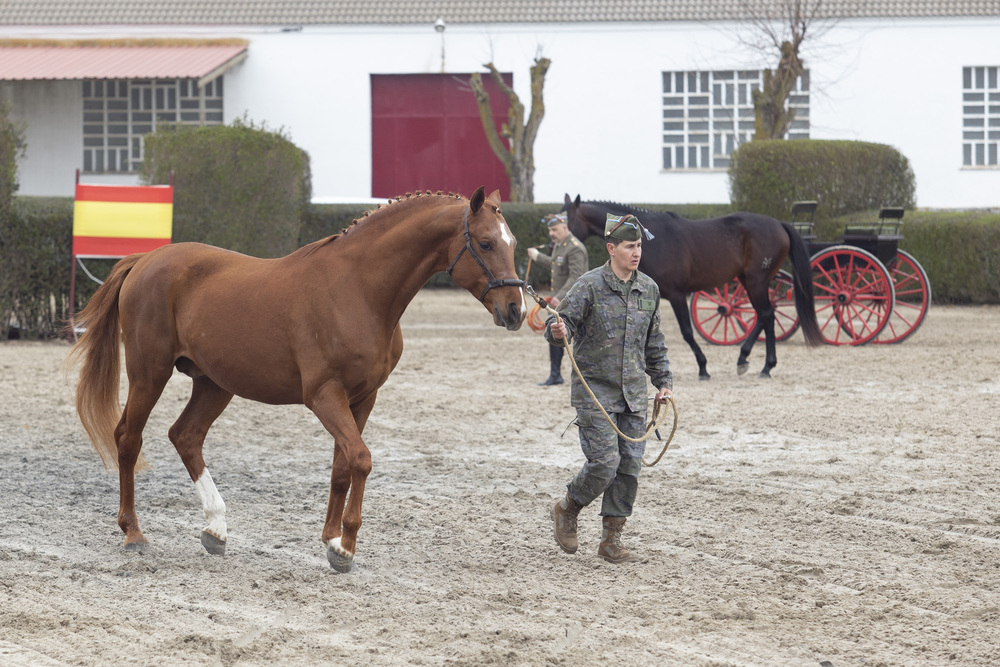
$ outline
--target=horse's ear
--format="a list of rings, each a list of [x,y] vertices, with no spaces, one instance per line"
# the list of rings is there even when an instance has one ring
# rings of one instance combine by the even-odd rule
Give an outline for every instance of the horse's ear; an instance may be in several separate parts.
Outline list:
[[[499,189],[495,189],[486,199],[498,207],[499,207],[501,203],[501,198]]]
[[[574,202],[574,204],[578,207],[580,206],[581,202],[581,198],[579,194],[578,194]]]
[[[484,186],[480,186],[474,193],[470,199],[469,206],[472,214],[476,214],[482,206],[485,200],[484,190]]]
[[[571,199],[567,192],[566,194],[565,192],[564,199],[564,203],[566,206],[570,205],[571,201]]]

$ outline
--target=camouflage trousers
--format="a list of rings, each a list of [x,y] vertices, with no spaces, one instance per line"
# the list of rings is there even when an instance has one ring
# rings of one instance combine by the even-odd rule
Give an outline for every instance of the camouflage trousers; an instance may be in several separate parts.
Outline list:
[[[642,465],[641,461],[646,442],[634,443],[621,439],[598,409],[583,409],[577,408],[577,417],[582,450],[587,460],[581,469],[567,487],[571,499],[584,506],[588,505],[598,496],[603,494],[601,516],[631,517],[638,486],[638,479]],[[611,417],[622,432],[634,438],[641,437],[645,430],[645,413],[610,413]]]

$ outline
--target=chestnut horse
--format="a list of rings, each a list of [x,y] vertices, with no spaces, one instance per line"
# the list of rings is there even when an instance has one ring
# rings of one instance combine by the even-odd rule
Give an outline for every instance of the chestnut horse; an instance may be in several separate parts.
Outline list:
[[[566,193],[562,210],[567,213],[569,230],[580,240],[593,236],[603,236],[607,214],[622,215],[628,213],[636,216],[655,238],[644,240],[639,269],[656,281],[662,295],[671,305],[684,338],[694,353],[699,367],[699,379],[709,380],[706,357],[695,340],[686,298],[691,293],[720,286],[736,277],[740,280],[757,314],[756,327],[742,344],[737,366],[738,374],[746,373],[751,349],[763,330],[766,342],[766,360],[759,377],[767,378],[776,364],[773,305],[769,293],[770,282],[790,254],[794,277],[795,306],[807,344],[814,346],[822,342],[814,308],[809,252],[801,237],[791,224],[758,214],[741,212],[706,220],[688,220],[670,212],[653,212],[611,202],[572,200]]]
[[[77,318],[86,328],[69,359],[84,358],[76,400],[80,419],[107,468],[118,467],[120,479],[120,507],[118,518],[126,550],[142,549],[147,541],[138,524],[134,502],[134,471],[146,463],[140,455],[143,427],[174,369],[194,378],[191,398],[168,433],[201,499],[208,524],[200,540],[209,553],[224,553],[227,536],[224,504],[201,453],[206,433],[235,395],[269,404],[305,404],[335,439],[330,491],[322,537],[331,567],[340,572],[350,571],[362,518],[362,498],[373,462],[361,435],[380,389],[401,356],[403,343],[399,317],[431,275],[447,269],[456,283],[478,297],[498,325],[517,331],[527,314],[522,281],[516,278],[513,237],[501,213],[498,190],[486,198],[482,186],[468,200],[458,195],[409,194],[368,213],[340,234],[309,244],[280,259],[260,259],[198,243],[179,243],[122,259]],[[120,338],[123,342],[129,390],[123,411],[119,406]]]

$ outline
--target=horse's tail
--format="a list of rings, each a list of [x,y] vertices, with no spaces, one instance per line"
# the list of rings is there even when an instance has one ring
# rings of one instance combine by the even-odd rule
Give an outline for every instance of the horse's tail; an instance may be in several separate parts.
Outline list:
[[[781,222],[790,240],[790,254],[793,270],[795,305],[801,328],[808,345],[813,346],[821,344],[823,340],[816,316],[811,275],[810,256],[804,240],[791,223]]]
[[[95,449],[109,470],[118,468],[115,430],[122,413],[119,401],[120,363],[120,342],[121,332],[118,307],[120,290],[128,274],[143,255],[133,254],[119,261],[108,278],[99,288],[76,318],[76,323],[86,328],[67,359],[67,364],[74,365],[83,357],[83,363],[76,392],[76,406],[79,417]],[[149,467],[141,453],[136,465],[137,469]]]

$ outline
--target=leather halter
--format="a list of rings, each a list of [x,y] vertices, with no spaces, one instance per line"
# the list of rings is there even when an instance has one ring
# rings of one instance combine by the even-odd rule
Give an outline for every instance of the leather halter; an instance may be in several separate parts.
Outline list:
[[[453,268],[467,249],[469,253],[483,269],[488,279],[488,283],[479,298],[482,303],[487,293],[492,289],[498,287],[513,286],[521,288],[525,287],[525,281],[518,279],[497,279],[476,251],[472,243],[469,227],[468,216],[471,208],[467,206],[464,213],[464,227],[465,245],[447,268],[447,273],[451,276]]]

